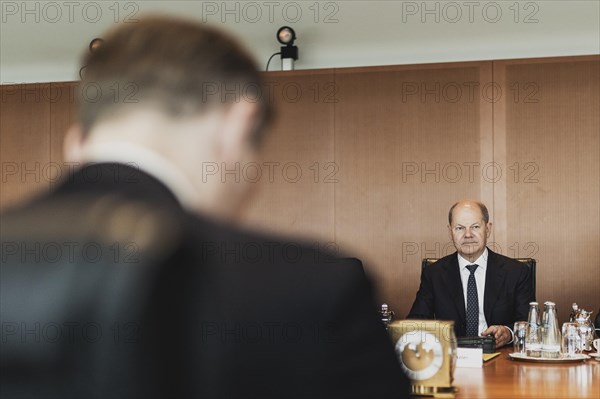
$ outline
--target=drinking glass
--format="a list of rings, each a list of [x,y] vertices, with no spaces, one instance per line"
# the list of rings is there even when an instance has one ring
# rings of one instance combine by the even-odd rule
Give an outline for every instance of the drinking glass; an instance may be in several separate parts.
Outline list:
[[[526,340],[527,330],[529,323],[526,321],[519,321],[514,324],[514,352],[524,354],[526,353],[525,342]]]
[[[570,322],[565,322],[562,326],[562,345],[561,351],[565,357],[572,357],[582,351],[581,338],[578,330],[579,328],[578,323]]]

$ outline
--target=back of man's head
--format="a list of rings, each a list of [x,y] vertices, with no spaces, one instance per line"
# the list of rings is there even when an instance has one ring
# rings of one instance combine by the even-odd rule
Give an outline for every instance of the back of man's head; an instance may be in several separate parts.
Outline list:
[[[203,113],[210,109],[241,101],[257,103],[256,124],[253,140],[259,141],[259,135],[270,116],[269,102],[261,93],[261,78],[254,61],[246,51],[232,38],[220,31],[192,21],[167,17],[151,16],[134,23],[122,24],[103,37],[103,44],[85,57],[79,111],[79,121],[83,132],[88,133],[98,122],[131,109],[152,105],[170,116],[179,117]]]

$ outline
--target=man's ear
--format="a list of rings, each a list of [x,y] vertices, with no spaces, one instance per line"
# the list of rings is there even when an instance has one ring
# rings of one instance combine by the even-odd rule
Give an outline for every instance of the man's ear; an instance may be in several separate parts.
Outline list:
[[[226,162],[238,161],[242,158],[242,154],[251,139],[250,135],[254,133],[255,120],[257,111],[257,104],[244,100],[240,100],[230,105],[226,112],[223,125],[220,131],[220,138],[222,155]]]
[[[487,225],[487,238],[489,238],[492,232],[492,222],[488,222]]]
[[[65,136],[63,144],[63,152],[65,161],[70,162],[74,162],[78,163],[82,161],[82,150],[84,138],[83,131],[80,124],[73,124],[68,130]]]

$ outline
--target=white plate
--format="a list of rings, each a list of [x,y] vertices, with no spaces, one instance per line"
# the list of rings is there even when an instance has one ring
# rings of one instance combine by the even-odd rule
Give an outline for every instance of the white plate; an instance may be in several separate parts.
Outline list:
[[[595,358],[596,360],[600,360],[600,353],[589,353],[588,355],[591,357]]]
[[[518,353],[509,353],[509,357],[515,360],[535,362],[552,363],[577,362],[583,361],[590,358],[590,356],[583,354],[576,354],[570,357],[562,357],[554,359],[530,357],[526,355]]]

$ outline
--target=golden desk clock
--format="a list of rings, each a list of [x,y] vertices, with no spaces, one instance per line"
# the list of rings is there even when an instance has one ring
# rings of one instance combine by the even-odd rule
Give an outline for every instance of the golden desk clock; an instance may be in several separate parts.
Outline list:
[[[456,390],[452,385],[456,359],[456,338],[454,332],[454,321],[422,320],[402,320],[389,323],[389,331],[403,370],[411,381],[412,394],[431,396],[442,398],[453,398]]]

